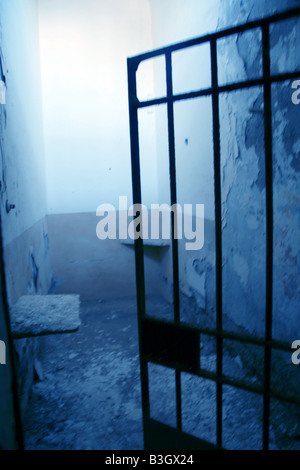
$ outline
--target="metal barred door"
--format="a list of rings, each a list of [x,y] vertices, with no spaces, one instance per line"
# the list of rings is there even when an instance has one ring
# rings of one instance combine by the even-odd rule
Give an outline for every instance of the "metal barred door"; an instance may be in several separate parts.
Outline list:
[[[272,305],[273,227],[272,146],[271,98],[271,84],[299,78],[299,72],[294,72],[272,75],[270,71],[270,25],[300,15],[300,8],[286,12],[156,50],[128,59],[128,81],[133,199],[134,204],[142,204],[141,187],[138,109],[164,104],[167,106],[167,118],[171,206],[177,202],[176,185],[174,111],[174,102],[199,97],[210,97],[212,106],[214,173],[215,222],[216,296],[216,323],[214,328],[200,328],[186,324],[180,319],[178,252],[178,242],[174,235],[174,213],[171,222],[172,231],[173,295],[174,318],[171,322],[147,316],[145,297],[144,250],[142,238],[136,238],[135,243],[136,275],[141,383],[145,449],[222,449],[223,402],[222,397],[224,384],[259,394],[263,397],[262,448],[269,449],[269,439],[270,399],[274,397],[285,402],[290,402],[300,405],[299,397],[286,395],[271,388],[271,354],[274,349],[289,351],[291,345],[272,339]],[[263,90],[264,110],[263,118],[264,126],[265,151],[266,231],[266,284],[265,337],[246,335],[223,329],[222,300],[222,233],[221,192],[219,98],[220,94],[253,87],[261,86]],[[260,78],[219,86],[218,78],[217,41],[232,35],[255,29],[261,30],[262,44],[263,72]],[[181,375],[183,371],[216,382],[216,442],[212,443],[204,441],[182,431],[182,402]],[[208,44],[210,51],[211,73],[211,84],[209,88],[173,95],[172,56],[173,52],[201,44]],[[236,380],[223,374],[223,343],[224,339],[233,339],[246,344],[262,346],[264,350],[264,377],[263,384],[256,384],[241,380]],[[168,367],[175,371],[176,385],[176,428],[151,418],[150,414],[148,366],[150,362]],[[166,97],[144,101],[138,101],[136,72],[141,62],[161,56],[165,57],[166,68]],[[215,338],[217,355],[215,372],[201,369],[199,359],[201,333]]]

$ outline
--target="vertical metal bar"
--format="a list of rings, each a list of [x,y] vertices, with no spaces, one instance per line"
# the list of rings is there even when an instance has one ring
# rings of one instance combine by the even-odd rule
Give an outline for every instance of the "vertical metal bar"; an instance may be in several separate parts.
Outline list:
[[[217,331],[222,331],[222,223],[221,200],[221,186],[220,153],[220,133],[219,110],[218,76],[217,59],[217,49],[216,40],[212,39],[210,43],[211,57],[212,102],[213,120],[213,137],[214,159],[214,184],[215,206],[215,230],[216,252],[216,327]],[[219,335],[216,340],[217,342],[217,371],[217,416],[216,422],[217,432],[217,445],[222,446],[222,384],[220,381],[222,376],[223,362],[223,340]]]
[[[144,264],[143,243],[142,238],[135,239],[135,256],[136,278],[138,320],[139,342],[140,372],[142,395],[143,421],[145,430],[145,419],[150,416],[149,382],[147,361],[145,361],[141,353],[142,347],[141,320],[146,315],[145,300],[145,287]],[[140,168],[139,143],[138,124],[138,111],[136,105],[137,101],[136,71],[139,64],[129,59],[127,61],[129,110],[130,132],[131,158],[132,176],[133,204],[141,204],[141,191]],[[145,446],[147,449],[147,444],[145,441]]]
[[[168,101],[167,105],[168,127],[169,157],[170,183],[170,192],[171,206],[177,203],[176,180],[175,144],[174,119],[173,91],[172,76],[172,60],[170,52],[165,55],[166,65],[166,73],[167,95]],[[175,237],[175,223],[177,223],[177,216],[172,210],[171,215],[172,239],[172,252],[173,274],[173,291],[174,313],[174,319],[175,323],[181,322],[180,321],[179,278],[178,249],[178,241]],[[182,417],[181,394],[181,378],[180,371],[176,370],[176,399],[177,421],[177,428],[182,429]]]
[[[131,63],[130,59],[128,59],[128,82],[129,104],[130,135],[131,155],[132,181],[133,203],[136,204],[141,204],[142,200],[141,195],[140,164],[139,145],[138,122],[138,111],[136,105],[137,101],[136,74],[137,66],[135,62]],[[136,260],[136,274],[137,288],[138,312],[140,316],[145,316],[145,291],[144,268],[143,245],[142,238],[138,238],[135,240]]]
[[[171,206],[177,203],[176,178],[175,148],[174,118],[174,110],[172,96],[173,98],[171,52],[166,55],[166,68],[167,90],[168,106],[167,104],[168,126],[169,156],[170,184]],[[174,317],[175,322],[180,322],[179,294],[179,279],[178,256],[178,240],[174,237],[176,218],[174,212],[171,212],[172,220],[171,218],[172,236],[172,251],[173,271]]]
[[[181,372],[178,370],[176,370],[175,373],[176,394],[176,416],[177,420],[176,425],[177,423],[177,427],[180,431],[182,428],[182,408],[181,389]]]
[[[267,451],[269,444],[270,399],[271,365],[271,347],[270,342],[272,338],[272,296],[273,274],[273,198],[272,175],[272,130],[271,107],[271,93],[270,70],[270,53],[269,24],[265,24],[262,29],[263,63],[264,93],[264,130],[265,152],[265,168],[266,200],[266,302],[265,325],[265,341],[266,339],[264,362],[264,394],[263,417],[263,449]]]

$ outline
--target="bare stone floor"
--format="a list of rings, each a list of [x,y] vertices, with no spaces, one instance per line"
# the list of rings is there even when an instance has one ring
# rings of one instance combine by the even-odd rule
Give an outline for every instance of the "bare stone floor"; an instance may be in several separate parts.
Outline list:
[[[42,376],[34,384],[24,420],[25,449],[41,450],[143,450],[143,444],[136,308],[136,300],[114,299],[81,302],[81,317],[82,325],[77,332],[45,336],[42,340],[41,356]],[[229,449],[260,449],[262,433],[262,398],[255,394],[224,386],[223,391],[223,446]],[[215,382],[182,373],[182,414],[184,431],[211,442],[215,442]],[[176,425],[174,370],[149,363],[151,417],[170,425]],[[281,419],[282,409],[278,409],[271,431],[270,449],[299,449],[298,428],[293,420]],[[210,344],[201,347],[202,366],[209,370],[214,370],[216,359],[215,352]],[[224,367],[234,375],[241,374],[242,366],[237,358],[224,354]],[[170,307],[157,298],[148,303],[149,310],[168,313]]]
[[[43,337],[42,364],[44,378],[34,384],[25,421],[25,443],[27,449],[94,450],[101,449],[110,450],[143,449],[141,401],[140,396],[136,312],[136,301],[81,302],[82,326],[74,333]]]

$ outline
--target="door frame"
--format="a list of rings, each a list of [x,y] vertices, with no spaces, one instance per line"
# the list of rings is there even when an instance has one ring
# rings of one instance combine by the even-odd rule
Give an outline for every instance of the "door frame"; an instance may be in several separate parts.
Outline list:
[[[273,396],[280,400],[300,405],[300,397],[287,395],[271,388],[271,354],[273,349],[290,351],[290,344],[272,339],[273,248],[273,214],[271,84],[299,78],[299,72],[295,72],[272,75],[270,68],[270,45],[269,32],[271,24],[300,15],[300,7],[281,13],[197,38],[158,49],[127,59],[132,181],[133,204],[142,204],[140,164],[138,109],[163,104],[167,105],[170,185],[170,196],[171,206],[177,203],[176,182],[174,111],[174,102],[199,97],[211,97],[213,122],[214,175],[216,261],[216,328],[200,328],[184,324],[180,319],[178,253],[178,244],[174,234],[174,213],[171,214],[173,278],[173,296],[174,318],[172,323],[149,317],[146,311],[143,239],[138,237],[135,241],[135,255],[140,366],[145,449],[222,449],[222,397],[224,384],[263,395],[262,449],[267,450],[269,446],[270,400]],[[266,177],[265,181],[266,197],[266,290],[265,333],[264,337],[242,334],[223,329],[222,298],[222,239],[221,188],[219,98],[220,93],[250,88],[259,86],[263,87],[264,105],[264,128]],[[181,372],[187,372],[216,382],[216,442],[212,444],[182,432],[181,394]],[[262,77],[221,86],[218,81],[217,41],[225,37],[259,28],[262,34],[262,45],[263,68]],[[211,87],[178,95],[173,95],[172,68],[172,52],[207,43],[210,48],[211,72]],[[264,346],[264,380],[262,386],[242,380],[236,380],[223,374],[223,339],[232,339],[243,343]],[[176,404],[177,424],[174,428],[151,418],[150,411],[148,363],[151,362],[175,369],[176,387]],[[166,97],[141,101],[137,98],[137,83],[136,74],[138,67],[142,62],[160,56],[164,56],[166,67]],[[217,347],[217,361],[215,373],[200,368],[199,360],[200,334],[205,334],[215,338]]]

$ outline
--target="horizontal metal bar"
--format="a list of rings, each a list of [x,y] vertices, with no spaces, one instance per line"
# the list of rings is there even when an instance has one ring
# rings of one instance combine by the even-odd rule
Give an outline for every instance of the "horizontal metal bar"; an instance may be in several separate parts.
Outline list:
[[[250,30],[262,27],[265,25],[289,19],[300,15],[300,8],[299,7],[282,12],[269,17],[256,20],[227,29],[208,34],[204,36],[195,38],[151,51],[129,58],[133,65],[133,66],[137,67],[141,61],[147,60],[152,58],[183,49],[210,42],[212,40],[217,40],[232,35],[244,32]]]
[[[272,348],[287,351],[291,351],[291,345],[284,341],[272,339],[273,340],[267,341],[264,337],[260,337],[253,335],[223,330],[218,330],[214,328],[207,328],[198,326],[194,326],[181,321],[180,325],[186,329],[190,329],[200,334],[204,334],[208,336],[220,337],[226,339],[232,340],[240,342],[252,344],[260,346],[270,345]],[[156,321],[155,322],[163,324],[173,324],[173,323],[163,319],[154,318],[149,315],[145,316],[152,319]]]
[[[175,95],[171,97],[163,97],[146,101],[142,101],[136,100],[135,106],[138,108],[142,108],[152,106],[163,104],[165,104],[169,102],[174,102],[187,99],[191,99],[203,96],[207,96],[212,95],[212,90],[213,89],[209,88],[208,89],[200,90],[181,94]],[[300,76],[300,71],[299,74]]]
[[[300,398],[298,395],[290,394],[283,394],[280,390],[273,388],[269,391],[266,392],[263,385],[253,383],[238,379],[233,378],[223,374],[219,376],[214,372],[208,371],[204,369],[200,368],[192,371],[186,368],[183,368],[181,364],[174,362],[163,360],[158,360],[149,355],[150,356],[143,356],[143,360],[149,362],[164,366],[173,369],[178,370],[200,377],[208,379],[220,384],[231,386],[247,391],[262,395],[266,394],[269,398],[277,399],[284,402],[300,405]]]
[[[174,102],[182,100],[194,99],[200,97],[210,96],[214,93],[218,93],[220,94],[226,92],[235,91],[248,88],[265,85],[267,83],[273,83],[286,81],[296,79],[300,77],[300,69],[299,71],[273,75],[269,78],[260,78],[239,82],[219,86],[214,89],[210,88],[174,95],[171,97],[163,97],[146,101],[140,101],[137,99],[133,106],[137,108],[142,108],[164,104],[170,102]]]
[[[176,450],[222,450],[218,446],[189,434],[181,431],[161,422],[148,417],[145,422],[145,446],[146,450]]]

